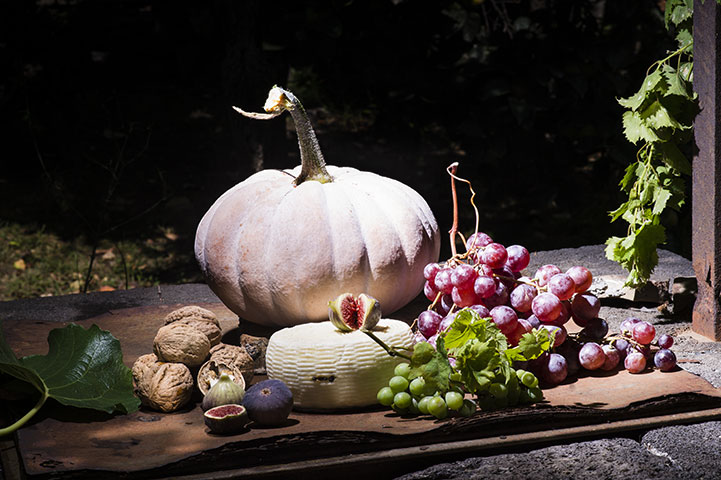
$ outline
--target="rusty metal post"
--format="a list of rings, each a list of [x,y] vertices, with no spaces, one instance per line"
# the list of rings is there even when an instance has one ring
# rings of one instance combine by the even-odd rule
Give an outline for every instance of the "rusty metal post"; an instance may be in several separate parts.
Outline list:
[[[721,10],[715,0],[695,0],[693,22],[694,50],[694,89],[698,93],[701,110],[694,123],[697,150],[693,160],[692,189],[692,263],[698,283],[698,294],[693,313],[692,324],[693,331],[717,341],[721,339],[721,130],[721,71],[720,45],[721,21]]]

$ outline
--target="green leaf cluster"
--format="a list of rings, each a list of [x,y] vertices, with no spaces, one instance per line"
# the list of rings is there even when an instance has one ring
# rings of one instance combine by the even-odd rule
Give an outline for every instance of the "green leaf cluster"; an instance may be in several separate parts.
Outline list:
[[[667,28],[675,30],[678,49],[652,65],[638,91],[632,96],[617,100],[626,110],[622,118],[624,134],[630,142],[640,145],[635,162],[628,166],[620,183],[621,189],[628,194],[628,199],[610,214],[612,222],[621,219],[628,223],[627,235],[623,237],[612,237],[607,240],[606,257],[622,265],[629,273],[626,286],[639,287],[646,283],[658,262],[657,247],[666,241],[665,229],[661,222],[661,215],[668,209],[678,211],[684,203],[684,176],[690,175],[691,165],[681,148],[692,139],[693,120],[698,112],[698,98],[692,87],[693,75],[692,53],[693,43],[691,35],[693,7],[693,0],[668,0],[666,4],[665,20]]]
[[[40,398],[35,406],[23,417],[11,426],[0,429],[0,437],[10,433],[20,427],[37,412],[48,398],[53,398],[64,405],[99,410],[108,413],[127,413],[138,410],[140,402],[133,394],[131,370],[124,365],[119,341],[109,332],[101,330],[97,325],[93,325],[87,330],[75,324],[52,330],[48,337],[49,350],[47,355],[34,355],[23,357],[18,359],[4,338],[0,323],[0,373],[4,373],[30,384],[40,393]]]
[[[551,349],[553,339],[547,330],[543,329],[536,330],[523,336],[516,347],[510,347],[506,337],[490,318],[482,318],[472,309],[462,309],[456,315],[454,321],[446,332],[439,336],[437,349],[433,355],[428,349],[433,350],[431,346],[424,347],[422,343],[417,346],[419,363],[427,360],[425,370],[438,371],[442,378],[431,378],[441,387],[450,368],[448,357],[455,359],[455,365],[452,370],[460,374],[460,380],[467,391],[476,395],[482,408],[496,408],[531,401],[527,393],[528,389],[519,382],[512,362],[534,359]],[[497,393],[492,393],[494,384],[502,386],[501,390],[508,393],[499,399]],[[418,368],[415,350],[411,367]],[[429,382],[429,377],[424,374],[425,379]],[[443,369],[435,366],[443,364]]]

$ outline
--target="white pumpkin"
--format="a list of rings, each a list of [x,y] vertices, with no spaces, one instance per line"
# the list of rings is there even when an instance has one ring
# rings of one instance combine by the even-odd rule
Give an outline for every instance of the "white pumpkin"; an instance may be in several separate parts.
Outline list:
[[[195,254],[208,283],[224,304],[242,318],[262,325],[287,326],[328,319],[328,302],[344,292],[365,293],[378,299],[385,313],[390,313],[406,305],[421,291],[424,281],[422,273],[425,264],[438,260],[440,245],[437,223],[428,205],[416,191],[398,181],[352,168],[326,166],[309,122],[300,104],[290,92],[274,87],[265,106],[272,115],[252,114],[255,118],[269,118],[287,110],[293,115],[299,137],[302,165],[290,171],[268,170],[258,172],[224,193],[211,207],[198,226],[195,242]]]

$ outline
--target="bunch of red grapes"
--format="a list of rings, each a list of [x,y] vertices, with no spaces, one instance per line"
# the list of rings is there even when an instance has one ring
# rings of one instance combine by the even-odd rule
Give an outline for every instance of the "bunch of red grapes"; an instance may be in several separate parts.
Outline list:
[[[495,242],[486,233],[478,232],[468,237],[465,254],[455,256],[444,264],[430,263],[424,268],[424,294],[433,303],[417,318],[417,340],[435,344],[438,335],[450,326],[459,310],[467,307],[476,311],[481,318],[490,318],[507,338],[510,345],[516,345],[524,334],[539,328],[548,329],[554,339],[552,351],[519,367],[532,371],[547,385],[557,385],[583,368],[587,370],[613,370],[622,363],[630,373],[638,373],[645,370],[654,353],[653,362],[662,372],[676,367],[676,357],[669,349],[674,339],[664,334],[655,342],[655,329],[650,323],[628,318],[621,326],[622,333],[608,336],[608,323],[599,317],[600,301],[596,296],[587,292],[593,281],[592,273],[584,266],[573,266],[565,272],[555,265],[542,265],[531,279],[520,274],[530,263],[530,254],[525,247],[518,245],[505,246]],[[572,319],[582,330],[578,333],[569,335],[565,326]]]

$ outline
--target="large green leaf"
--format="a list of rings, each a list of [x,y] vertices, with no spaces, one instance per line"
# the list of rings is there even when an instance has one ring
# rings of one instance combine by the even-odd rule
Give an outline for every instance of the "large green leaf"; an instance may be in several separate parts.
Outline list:
[[[100,410],[109,413],[117,412],[126,413],[137,410],[140,402],[133,394],[131,371],[123,364],[120,343],[111,333],[100,329],[96,324],[87,329],[71,324],[65,327],[52,330],[48,337],[49,351],[47,355],[34,355],[17,359],[0,333],[0,371],[33,384],[41,392],[65,405]]]

